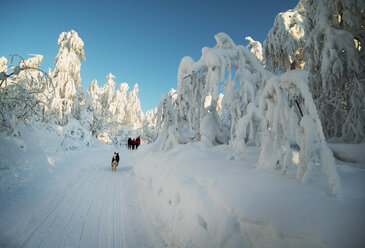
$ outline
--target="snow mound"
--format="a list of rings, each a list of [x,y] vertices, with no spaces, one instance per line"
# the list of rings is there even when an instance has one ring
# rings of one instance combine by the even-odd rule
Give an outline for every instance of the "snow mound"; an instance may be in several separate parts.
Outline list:
[[[335,157],[340,160],[349,162],[358,163],[365,163],[365,152],[364,154],[365,148],[365,143],[356,144],[332,143],[328,143],[329,146],[333,152]]]
[[[54,133],[54,130],[51,130],[38,126],[31,128],[23,125],[19,125],[18,130],[11,136],[0,135],[0,192],[11,190],[20,184],[30,181],[44,173],[51,173],[56,166],[59,159],[54,153],[61,142],[61,138]]]
[[[365,227],[363,222],[364,216],[365,196],[362,190],[365,186],[365,172],[354,168],[352,164],[345,164],[338,161],[337,165],[348,170],[340,170],[339,174],[343,184],[343,194],[341,198],[332,198],[326,185],[328,179],[322,174],[312,175],[310,184],[301,185],[296,179],[296,168],[289,168],[285,177],[276,171],[269,172],[255,169],[260,152],[258,147],[249,147],[242,153],[240,160],[229,160],[226,154],[234,154],[228,145],[214,146],[207,146],[202,141],[178,146],[166,152],[159,151],[158,143],[142,147],[137,151],[134,163],[134,170],[139,192],[152,223],[160,230],[167,244],[178,247],[346,247],[362,247],[365,241],[362,231]],[[294,153],[293,162],[298,164],[298,154]]]
[[[58,162],[62,160],[67,151],[85,148],[90,148],[102,143],[94,137],[91,137],[78,121],[71,119],[69,123],[63,127],[56,125],[48,125],[35,122],[30,126],[26,126],[20,123],[14,131],[12,136],[8,136],[0,134],[0,192],[4,192],[15,189],[19,185],[33,180],[40,176],[46,176],[54,171],[58,166]]]

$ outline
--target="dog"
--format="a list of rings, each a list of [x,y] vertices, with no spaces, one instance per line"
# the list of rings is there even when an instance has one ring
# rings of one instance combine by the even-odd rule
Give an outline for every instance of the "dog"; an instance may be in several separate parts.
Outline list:
[[[114,153],[111,164],[112,168],[112,171],[116,171],[116,169],[119,164],[119,153],[114,152]]]

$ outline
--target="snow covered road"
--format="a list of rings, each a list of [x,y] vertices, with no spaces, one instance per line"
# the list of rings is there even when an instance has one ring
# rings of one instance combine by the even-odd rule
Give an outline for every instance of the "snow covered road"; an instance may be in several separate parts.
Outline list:
[[[56,155],[49,160],[56,161],[52,173],[47,173],[43,176],[12,191],[0,195],[0,247],[161,247],[165,246],[158,233],[151,226],[141,207],[134,179],[133,170],[130,163],[131,152],[125,151],[120,152],[121,161],[117,171],[112,173],[110,165],[113,150],[98,150],[90,151],[69,152]]]
[[[306,183],[299,183],[296,179],[296,152],[293,158],[293,164],[284,175],[277,171],[255,170],[259,149],[254,147],[247,147],[241,158],[236,160],[232,159],[230,147],[225,145],[210,147],[201,142],[180,145],[166,152],[158,151],[159,144],[144,145],[136,151],[114,150],[113,146],[101,144],[95,141],[89,147],[78,141],[79,147],[70,150],[74,143],[67,147],[60,146],[62,139],[48,131],[39,129],[31,132],[22,131],[22,136],[0,138],[0,248],[39,247],[218,247],[234,248],[239,247],[263,248],[320,247],[340,248],[345,247],[362,248],[364,243],[365,174],[363,158],[357,164],[336,160],[337,168],[341,179],[343,195],[337,199],[328,195],[328,181],[324,174],[314,168],[311,179]],[[111,171],[110,163],[114,151],[119,151],[121,162],[116,172]],[[349,157],[347,150],[354,151],[353,146],[345,149],[341,146],[340,157]]]

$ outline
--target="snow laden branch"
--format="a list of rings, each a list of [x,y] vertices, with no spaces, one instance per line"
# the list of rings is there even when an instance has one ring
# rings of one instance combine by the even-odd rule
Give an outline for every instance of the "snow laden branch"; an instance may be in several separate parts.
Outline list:
[[[48,74],[39,69],[38,69],[43,59],[43,55],[35,55],[33,57],[26,60],[17,54],[10,57],[13,64],[14,59],[19,58],[20,60],[16,66],[10,66],[10,73],[8,73],[7,59],[4,57],[0,57],[0,126],[0,130],[4,132],[11,132],[19,121],[23,121],[26,125],[34,119],[41,120],[47,104],[51,100],[47,96],[46,91],[52,89],[51,79]]]
[[[308,87],[308,72],[300,70],[296,70],[285,73],[279,77],[272,77],[266,85],[260,98],[259,109],[261,113],[265,116],[265,135],[258,164],[258,168],[272,168],[281,169],[284,175],[287,169],[292,163],[292,147],[299,146],[299,163],[297,169],[297,180],[303,183],[307,181],[311,171],[319,167],[326,173],[331,191],[332,195],[337,196],[341,195],[341,186],[332,152],[326,143],[320,119]],[[297,104],[299,98],[301,103],[300,109]],[[302,115],[298,115],[299,110]]]
[[[189,57],[184,57],[180,64],[178,72],[178,87],[177,91],[179,106],[178,117],[179,115],[179,128],[185,128],[189,129],[190,137],[193,141],[200,140],[202,136],[213,144],[219,144],[228,143],[231,138],[235,138],[235,127],[239,118],[245,114],[249,103],[258,101],[257,95],[261,92],[263,86],[268,77],[269,73],[263,69],[259,62],[258,58],[247,48],[243,46],[236,46],[229,36],[223,33],[219,33],[215,37],[217,44],[214,48],[203,47],[202,52],[202,56],[196,63]],[[219,83],[223,83],[222,89],[225,97],[221,98],[219,94]],[[213,127],[207,133],[205,123],[210,122]],[[241,89],[237,89],[237,83],[239,83]]]
[[[250,36],[246,36],[248,37],[244,38],[250,42],[247,47],[259,60],[260,61],[262,61],[263,57],[263,49],[261,43],[252,39]]]

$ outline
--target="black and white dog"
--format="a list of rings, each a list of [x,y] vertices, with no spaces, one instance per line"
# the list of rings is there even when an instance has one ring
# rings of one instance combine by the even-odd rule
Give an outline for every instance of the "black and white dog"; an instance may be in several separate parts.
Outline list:
[[[116,171],[116,167],[118,166],[119,162],[119,153],[114,152],[114,153],[111,164],[112,168],[112,171]]]

